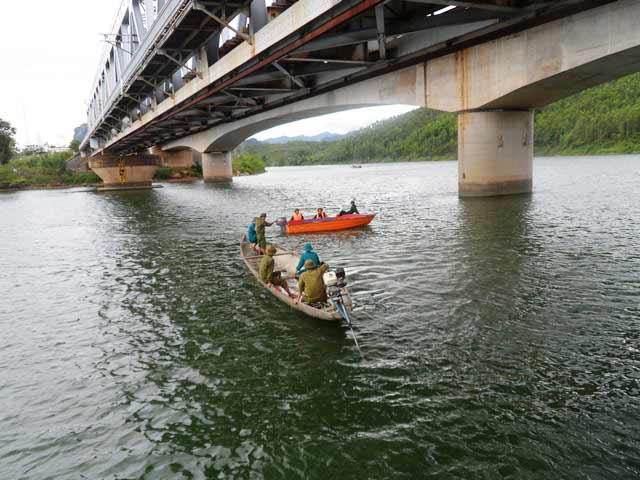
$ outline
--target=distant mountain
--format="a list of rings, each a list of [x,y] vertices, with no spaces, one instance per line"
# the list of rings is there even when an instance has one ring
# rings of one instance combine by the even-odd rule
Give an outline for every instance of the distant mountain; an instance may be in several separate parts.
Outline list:
[[[313,136],[294,136],[296,137],[283,136],[264,140],[262,143],[273,144],[280,144],[292,142],[312,142],[335,141],[339,140],[345,137],[346,135],[328,132],[324,132]]]

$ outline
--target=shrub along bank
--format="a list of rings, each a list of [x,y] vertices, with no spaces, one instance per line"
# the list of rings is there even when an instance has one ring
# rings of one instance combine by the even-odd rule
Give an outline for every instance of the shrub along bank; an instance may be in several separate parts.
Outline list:
[[[255,155],[251,154],[243,154],[233,159],[232,165],[233,175],[237,176],[242,175],[252,175],[266,172],[265,171],[265,164],[263,160]]]
[[[74,172],[66,169],[66,163],[73,154],[72,150],[67,152],[34,155],[14,158],[4,165],[0,165],[0,189],[14,189],[30,187],[51,187],[93,184],[101,181],[93,172]]]

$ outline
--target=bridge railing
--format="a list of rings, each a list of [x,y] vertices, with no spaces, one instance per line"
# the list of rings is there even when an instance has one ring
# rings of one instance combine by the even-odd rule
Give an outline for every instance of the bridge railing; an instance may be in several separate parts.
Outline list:
[[[125,52],[129,55],[118,55],[118,64],[127,59],[126,65],[114,64],[113,68],[120,69],[117,81],[110,90],[107,81],[100,83],[101,78],[107,71],[106,66],[115,50],[123,48],[117,44],[108,43],[102,58],[99,71],[94,82],[93,95],[88,116],[91,121],[93,112],[94,121],[89,123],[89,131],[92,131],[95,127],[103,122],[117,99],[121,97],[135,79],[140,68],[144,66],[145,62],[153,53],[153,45],[157,43],[166,31],[172,20],[177,20],[181,12],[186,10],[191,2],[187,0],[166,0],[160,6],[152,22],[149,22],[149,13],[147,13],[147,25],[135,25],[135,35],[139,38],[134,52]],[[131,30],[131,13],[137,0],[123,0],[117,15],[111,35],[116,37],[121,34],[123,26],[127,25]],[[141,19],[133,19],[134,23]],[[133,46],[133,41],[128,43]]]

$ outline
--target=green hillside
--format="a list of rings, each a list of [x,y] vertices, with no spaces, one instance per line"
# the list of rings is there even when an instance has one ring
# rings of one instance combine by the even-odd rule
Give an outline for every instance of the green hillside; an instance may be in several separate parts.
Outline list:
[[[423,109],[419,109],[400,116],[378,122],[336,142],[292,142],[284,144],[269,144],[259,143],[245,144],[245,150],[263,159],[267,165],[290,165],[428,160],[455,159],[457,154],[457,121],[455,115]],[[634,74],[610,83],[593,88],[557,102],[537,112],[535,118],[535,146],[537,155],[560,155],[616,153],[640,153],[640,74]]]

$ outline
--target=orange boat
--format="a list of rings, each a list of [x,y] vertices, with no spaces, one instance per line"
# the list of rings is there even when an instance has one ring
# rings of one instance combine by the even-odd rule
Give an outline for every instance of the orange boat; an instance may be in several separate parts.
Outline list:
[[[368,225],[374,218],[375,214],[349,214],[336,217],[330,217],[322,219],[317,219],[294,221],[289,221],[286,226],[286,231],[288,234],[311,233],[317,232],[341,230],[364,226]]]

